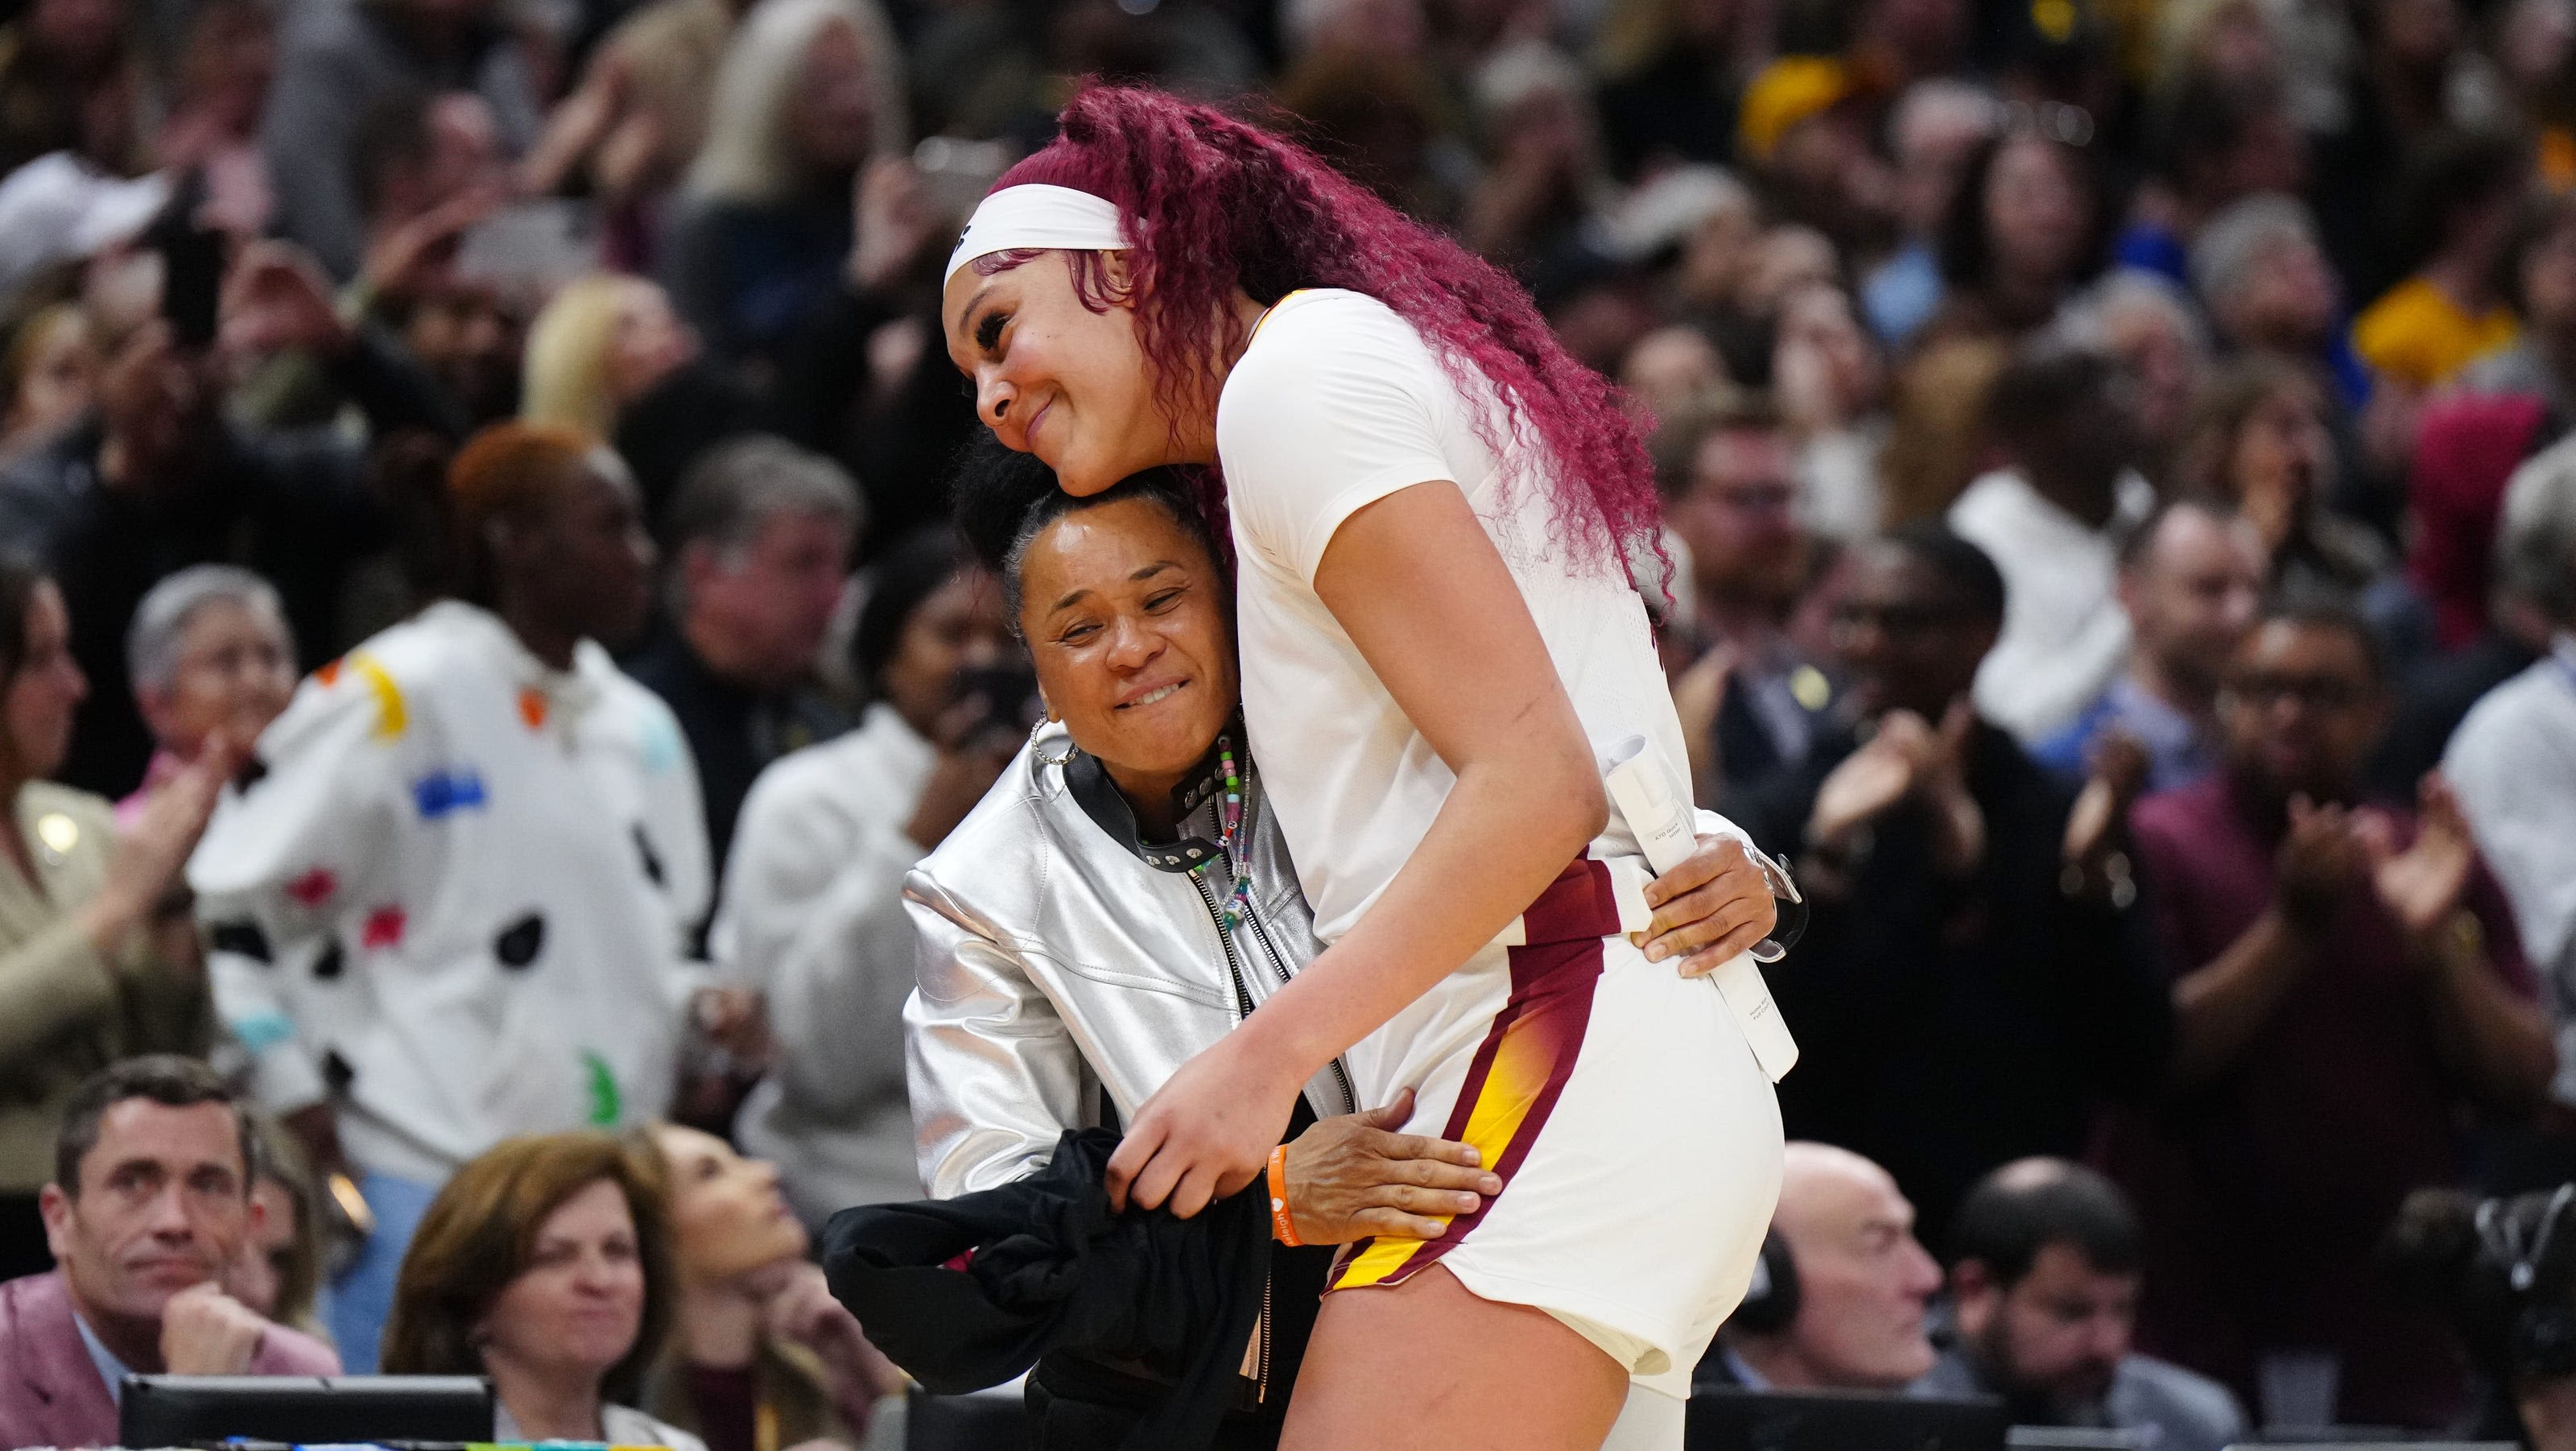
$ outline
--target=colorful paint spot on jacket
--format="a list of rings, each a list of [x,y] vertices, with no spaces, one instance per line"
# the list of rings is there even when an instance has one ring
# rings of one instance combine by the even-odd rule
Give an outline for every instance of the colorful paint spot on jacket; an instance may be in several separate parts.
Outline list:
[[[362,945],[369,949],[384,949],[399,946],[405,933],[407,920],[404,910],[399,905],[387,905],[376,909],[365,919],[361,937]]]
[[[230,1026],[235,1037],[246,1051],[257,1053],[291,1040],[295,1032],[293,1024],[282,1012],[264,1011],[244,1015],[231,1021]]]
[[[317,910],[337,892],[337,877],[327,868],[317,866],[285,884],[285,892],[296,902],[308,910]]]
[[[380,709],[375,734],[382,739],[399,738],[408,727],[408,711],[404,696],[391,674],[380,662],[364,654],[353,654],[347,658],[348,667],[364,680],[374,694]]]
[[[595,1051],[586,1049],[581,1054],[587,1071],[590,1106],[588,1123],[597,1127],[610,1127],[619,1124],[622,1116],[622,1097],[615,1075],[606,1060]]]
[[[412,792],[419,815],[425,820],[435,820],[457,811],[481,807],[487,800],[485,785],[480,775],[468,766],[433,772],[413,782]]]

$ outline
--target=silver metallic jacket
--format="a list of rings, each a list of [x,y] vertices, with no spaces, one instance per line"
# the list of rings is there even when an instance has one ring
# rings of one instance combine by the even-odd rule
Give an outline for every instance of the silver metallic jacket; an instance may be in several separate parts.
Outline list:
[[[1044,725],[978,806],[906,879],[905,902],[919,932],[918,986],[906,1007],[907,1068],[922,1182],[934,1199],[999,1186],[1040,1165],[1065,1130],[1101,1122],[1102,1095],[1124,1122],[1188,1059],[1215,1042],[1322,951],[1281,835],[1253,776],[1243,777],[1245,857],[1251,884],[1251,911],[1230,935],[1220,924],[1230,886],[1221,865],[1199,877],[1188,872],[1190,847],[1209,853],[1221,780],[1185,783],[1183,840],[1169,845],[1141,845],[1095,762],[1075,756],[1063,726]],[[1347,1077],[1335,1061],[1306,1086],[1306,1099],[1319,1118],[1356,1111]]]

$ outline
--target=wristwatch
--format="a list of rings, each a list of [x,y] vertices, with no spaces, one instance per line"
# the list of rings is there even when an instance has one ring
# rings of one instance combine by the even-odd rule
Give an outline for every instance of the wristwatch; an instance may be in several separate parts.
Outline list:
[[[1749,858],[1763,874],[1774,898],[1775,924],[1770,935],[1749,950],[1757,962],[1767,964],[1779,962],[1803,934],[1808,924],[1810,911],[1787,867],[1747,842],[1745,848]]]

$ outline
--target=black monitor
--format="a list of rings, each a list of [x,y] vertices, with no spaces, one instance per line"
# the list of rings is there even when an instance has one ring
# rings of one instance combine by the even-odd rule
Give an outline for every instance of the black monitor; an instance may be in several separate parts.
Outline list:
[[[237,1437],[290,1444],[404,1441],[489,1442],[496,1426],[491,1383],[479,1377],[443,1376],[300,1377],[135,1375],[125,1378],[120,1398],[119,1442],[128,1447],[182,1446]]]
[[[1950,1399],[1856,1392],[1782,1394],[1727,1388],[1695,1389],[1687,1409],[1685,1451],[2004,1451],[2009,1418],[2000,1399],[1989,1397]]]

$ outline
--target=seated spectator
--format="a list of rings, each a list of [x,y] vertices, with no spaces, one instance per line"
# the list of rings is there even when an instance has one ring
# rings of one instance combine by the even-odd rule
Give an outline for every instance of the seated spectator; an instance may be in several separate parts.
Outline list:
[[[1751,781],[1801,760],[1825,723],[1833,686],[1825,672],[1787,640],[1782,631],[1809,578],[1813,542],[1797,520],[1793,450],[1768,401],[1751,400],[1727,410],[1681,417],[1656,435],[1655,449],[1666,461],[1668,524],[1689,552],[1693,667],[1675,682],[1697,798],[1712,805],[1728,781]]]
[[[2222,352],[2271,356],[2312,367],[2323,366],[2332,376],[2339,400],[2347,409],[2357,407],[2369,392],[2369,374],[2351,353],[2339,324],[2342,301],[2338,279],[2319,242],[2315,220],[2304,204],[2291,196],[2267,192],[2242,198],[2212,217],[2195,238],[2190,253],[2190,281],[2215,330]]]
[[[961,448],[985,433],[941,341],[936,289],[925,285],[925,271],[945,258],[966,216],[941,200],[934,178],[901,157],[871,162],[857,188],[856,231],[834,286],[806,303],[766,394],[767,413],[782,436],[839,460],[864,488],[871,551],[947,521],[949,477]]]
[[[1884,522],[1885,505],[1877,467],[1887,434],[1885,370],[1875,343],[1858,322],[1849,295],[1831,281],[1794,286],[1779,302],[1771,376],[1783,416],[1797,448],[1798,512],[1807,525],[1825,537],[1846,542],[1875,532]]]
[[[2412,261],[2413,274],[2363,309],[2351,327],[2354,351],[2390,386],[2419,395],[2451,380],[2469,365],[2512,344],[2518,331],[2514,316],[2497,292],[2496,274],[2513,213],[2525,184],[2528,162],[2518,141],[2508,137],[2455,131],[2429,135],[2405,161],[2391,213]]]
[[[521,186],[532,194],[552,194],[570,181],[599,201],[607,216],[611,265],[648,271],[653,261],[660,204],[703,144],[719,61],[745,6],[738,0],[650,0],[630,7],[591,51],[578,87],[550,111],[543,136],[521,168]]]
[[[228,1292],[265,1318],[318,1337],[328,1333],[316,1312],[323,1258],[322,1193],[301,1145],[273,1117],[249,1109],[254,1129],[251,1231],[223,1280]]]
[[[2129,737],[2147,750],[2147,790],[2169,790],[2198,780],[2216,767],[2216,701],[2220,680],[2238,643],[2260,610],[2266,563],[2259,536],[2241,517],[2207,501],[2179,500],[2160,505],[2122,544],[2116,593],[2134,638],[2127,666],[2068,726],[2032,749],[2034,759],[2071,780],[2084,776],[2099,742],[2114,734]]]
[[[531,425],[577,429],[603,441],[613,437],[621,413],[661,380],[696,356],[698,341],[676,313],[667,294],[650,280],[605,271],[577,279],[555,292],[530,324],[522,376],[521,421]]]
[[[489,217],[502,200],[507,179],[501,130],[489,101],[470,89],[402,88],[379,98],[362,119],[353,139],[350,164],[364,230],[360,269],[355,280],[366,305],[407,300],[418,292],[451,279],[464,231]]]
[[[1999,1168],[1973,1189],[1951,1223],[1950,1300],[1957,1343],[1946,1350],[1921,1388],[1952,1396],[2001,1395],[2016,1425],[2092,1427],[2132,1432],[2160,1451],[2219,1451],[2246,1438],[2246,1421],[2234,1397],[2217,1382],[2131,1349],[2140,1283],[2141,1230],[2134,1210],[2115,1185],[2092,1169],[2059,1159],[2029,1159]]]
[[[1450,223],[1457,211],[1457,177],[1442,175],[1440,75],[1421,56],[1400,51],[1334,45],[1310,52],[1279,77],[1274,95],[1280,109],[1293,119],[1285,133],[1319,154],[1334,155],[1345,173],[1403,211],[1439,226]],[[1376,7],[1396,15],[1404,12],[1401,4]]]
[[[334,1337],[356,1366],[369,1366],[403,1246],[440,1180],[508,1135],[658,1118],[673,1095],[683,1000],[695,976],[680,960],[684,929],[703,913],[709,886],[703,823],[686,745],[666,705],[613,666],[602,642],[631,639],[648,609],[650,554],[631,485],[615,458],[581,434],[505,424],[478,436],[454,462],[448,494],[469,566],[459,591],[313,674],[260,743],[260,773],[219,813],[191,867],[219,1013],[252,1057],[251,1088],[307,1145],[319,1170],[356,1180],[374,1214],[374,1234],[333,1286]]]
[[[1731,173],[1718,168],[1707,168],[1691,185],[1691,215],[1680,243],[1682,249],[1675,274],[1676,302],[1691,313],[1719,311],[1735,307],[1756,261],[1765,218],[1762,206],[1752,189]]]
[[[2025,742],[2041,741],[2062,728],[2118,674],[2130,648],[2129,624],[2116,598],[2117,540],[2147,515],[2155,495],[2131,465],[2139,443],[2135,419],[2110,360],[2097,353],[2044,343],[2023,350],[1996,380],[1985,402],[1985,428],[2008,462],[1976,479],[1948,510],[1949,526],[1983,551],[2002,572],[2007,588],[2002,632],[1978,673],[1975,702],[1980,713]]]
[[[38,1209],[41,1190],[56,1170],[48,1154],[72,1094],[97,1070],[136,1053],[204,1051],[212,1028],[198,958],[173,891],[239,749],[220,743],[166,782],[121,831],[105,800],[47,782],[63,762],[86,681],[69,653],[70,626],[59,589],[46,574],[20,563],[0,563],[0,803],[7,803],[0,838],[0,1048],[0,1223],[0,1277],[35,1273],[51,1264]]]
[[[2523,202],[2503,251],[2501,274],[2504,299],[2520,322],[2520,334],[2510,346],[2472,362],[2462,373],[2463,386],[2481,393],[2520,393],[2541,399],[2562,430],[2576,423],[2576,312],[2576,197],[2560,190],[2535,194]]]
[[[1789,1135],[1845,1145],[1885,1166],[1939,1237],[1939,1205],[1955,1206],[1977,1178],[2012,1158],[2081,1152],[2095,1108],[2106,1096],[2148,1089],[2163,1067],[2168,1012],[2139,919],[2095,872],[2079,871],[2071,893],[2063,852],[2073,795],[1969,704],[1971,684],[2004,616],[2004,582],[1980,550],[1936,526],[1913,526],[1853,550],[1833,625],[1851,722],[1820,735],[1802,764],[1730,791],[1720,808],[1767,850],[1791,858],[1813,914],[1793,972],[1775,975],[1772,988],[1803,1049],[1801,1063],[1777,1090]]]
[[[443,281],[420,285],[399,309],[389,312],[388,322],[396,322],[402,343],[446,392],[469,427],[480,428],[516,416],[520,402],[522,357],[528,314],[513,293],[487,282],[452,276]]]
[[[2384,1245],[2385,1264],[2411,1299],[2443,1314],[2456,1332],[2481,1383],[2479,1402],[2460,1434],[2545,1451],[2563,1451],[2576,1441],[2576,1377],[2551,1330],[2576,1308],[2576,1256],[2566,1235],[2566,1217],[2576,1195],[2564,1187],[2491,1198],[2447,1188],[2427,1188],[2409,1196]]]
[[[117,7],[78,0],[41,0],[16,13],[0,33],[0,176],[50,152],[73,152],[111,173],[129,174],[142,160],[136,125],[143,81],[139,59]]]
[[[872,158],[892,156],[902,148],[908,123],[900,56],[875,0],[760,0],[736,26],[715,76],[706,140],[687,174],[662,269],[678,308],[720,356],[730,359],[773,358],[809,312],[835,292],[854,243],[854,203],[860,171]]]
[[[519,419],[526,424],[574,428],[615,444],[636,472],[648,527],[661,531],[672,495],[689,467],[711,445],[750,426],[751,401],[719,371],[701,360],[698,337],[677,315],[662,288],[647,279],[601,272],[572,282],[553,295],[528,328]]]
[[[55,1169],[43,1192],[44,1227],[60,1268],[0,1284],[0,1415],[0,1441],[12,1446],[110,1446],[118,1440],[117,1406],[127,1374],[242,1375],[337,1375],[341,1366],[327,1345],[261,1317],[225,1292],[219,1281],[252,1228],[251,1129],[221,1077],[196,1060],[159,1055],[123,1060],[86,1079],[66,1100],[54,1148]]]
[[[2162,81],[2151,128],[2152,171],[2132,200],[2130,221],[2113,246],[2120,265],[2150,271],[2178,284],[2186,280],[2189,250],[2211,219],[2250,194],[2297,191],[2306,178],[2306,144],[2272,66],[2263,62],[2239,72],[2188,61]]]
[[[1988,137],[1967,155],[1941,227],[1936,255],[1945,292],[1941,306],[1918,332],[1918,345],[1968,336],[2019,339],[2051,322],[2065,299],[2099,267],[2103,240],[2102,205],[2091,163],[2081,150],[2034,129]]]
[[[2463,374],[2463,394],[2435,401],[2425,408],[2405,499],[2408,574],[2433,608],[2437,641],[2447,651],[2469,650],[2485,657],[2482,685],[2492,685],[2529,662],[2531,642],[2513,640],[2515,623],[2489,615],[2498,512],[2514,470],[2576,428],[2576,283],[2576,196],[2550,192],[2526,201],[2505,257],[2504,286],[2524,329],[2515,345],[2472,364]]]
[[[905,1080],[902,1011],[915,985],[916,938],[903,901],[903,878],[978,803],[1026,738],[1024,723],[991,721],[992,695],[965,692],[969,671],[989,679],[1015,652],[996,579],[971,565],[954,537],[943,531],[914,536],[878,561],[852,646],[856,674],[874,700],[856,731],[784,757],[762,773],[745,804],[712,946],[727,975],[763,994],[776,1047],[774,1070],[743,1109],[738,1133],[748,1150],[778,1165],[790,1202],[810,1227],[847,1205],[917,1198],[920,1186]]]
[[[1749,45],[1757,28],[1743,11],[1676,4],[1668,0],[1614,0],[1605,9],[1592,61],[1602,78],[1599,88],[1604,138],[1621,175],[1629,178],[1675,162],[1718,163],[1731,158]]]
[[[158,61],[157,120],[150,142],[154,165],[175,174],[195,173],[205,189],[198,220],[240,238],[265,235],[275,212],[275,191],[260,145],[259,130],[275,69],[277,15],[259,0],[203,0],[181,12],[185,23]],[[155,7],[166,25],[176,7]]]
[[[1599,140],[1599,122],[1587,78],[1577,62],[1536,36],[1500,44],[1475,67],[1468,86],[1476,131],[1486,141],[1483,171],[1465,196],[1457,229],[1463,244],[1536,285],[1552,271],[1583,270],[1583,237],[1616,196]]]
[[[1872,331],[1891,349],[1904,347],[1936,311],[1943,297],[1943,280],[1935,258],[1942,218],[1948,213],[1968,159],[1981,142],[1991,136],[2001,120],[2001,107],[1991,93],[1970,82],[1938,77],[1913,84],[1898,99],[1889,124],[1889,146],[1895,163],[1896,209],[1904,237],[1895,252],[1866,277],[1860,292]]]
[[[125,654],[137,706],[155,740],[155,751],[138,787],[117,804],[119,826],[130,830],[157,791],[216,744],[247,748],[286,707],[296,682],[294,649],[276,590],[257,575],[233,565],[193,565],[163,578],[139,602],[128,630]]]
[[[640,1143],[666,1185],[677,1289],[672,1343],[647,1380],[644,1405],[659,1418],[705,1438],[711,1451],[755,1451],[763,1445],[796,1446],[824,1438],[854,1447],[865,1437],[878,1399],[901,1389],[902,1375],[868,1342],[855,1318],[832,1295],[820,1267],[808,1260],[809,1235],[781,1197],[776,1166],[742,1157],[721,1139],[683,1127],[662,1124]]]
[[[1792,54],[1772,59],[1746,86],[1736,133],[1737,152],[1780,219],[1835,236],[1865,235],[1884,225],[1889,186],[1884,165],[1872,150],[1865,107],[1867,77],[1839,57]]]
[[[1622,361],[1617,380],[1643,410],[1646,417],[1660,421],[1675,420],[1687,413],[1714,408],[1731,387],[1725,364],[1705,330],[1686,324],[1675,324],[1656,329],[1636,341]]]
[[[2576,1107],[2576,853],[2576,834],[2568,829],[2576,811],[2576,454],[2563,445],[2544,454],[2518,474],[2505,501],[2497,552],[2499,587],[2534,606],[2552,633],[2546,654],[2486,695],[2469,711],[2443,757],[2443,774],[2452,782],[2462,811],[2513,906],[2524,955],[2546,984],[2557,1019],[2558,1067],[2551,1094],[2558,1104]]]
[[[91,405],[99,362],[84,310],[65,301],[40,308],[18,324],[0,355],[0,466],[32,450],[78,419]]]
[[[2266,553],[2268,588],[2289,598],[2353,600],[2378,620],[2394,620],[2404,615],[2412,598],[2390,574],[2388,551],[2368,529],[2330,511],[2338,466],[2325,391],[2312,372],[2274,358],[2242,359],[2223,368],[2198,400],[2170,481],[2175,492],[2229,502],[2258,531]]]
[[[2147,1224],[2140,1345],[2221,1380],[2250,1402],[2268,1357],[2329,1355],[2339,1366],[2338,1422],[2438,1427],[2459,1409],[2460,1382],[2445,1359],[2424,1352],[2430,1322],[2391,1305],[2372,1278],[2358,1273],[2408,1190],[2460,1181],[2459,1124],[2474,1116],[2510,1121],[2537,1106],[2554,1070],[2550,1035],[2501,895],[2479,866],[2470,834],[2446,786],[2427,784],[2422,815],[2354,804],[2357,777],[2385,714],[2385,678],[2369,628],[2351,613],[2315,607],[2271,614],[2239,646],[2219,695],[2223,770],[2199,784],[2142,801],[2130,815],[2135,846],[2170,970],[2177,1042],[2164,1104],[2117,1120],[2106,1157]]]
[[[515,158],[535,140],[540,118],[535,84],[518,38],[510,32],[496,0],[360,0],[356,3],[297,10],[286,27],[278,70],[261,130],[279,200],[278,232],[312,250],[335,279],[345,281],[358,275],[368,247],[354,142],[377,104],[408,91],[467,91],[487,106],[500,155]]]
[[[680,1294],[665,1185],[637,1152],[606,1132],[578,1131],[512,1138],[463,1164],[430,1204],[405,1258],[382,1349],[385,1373],[489,1376],[496,1398],[497,1442],[572,1441],[707,1451],[707,1444],[632,1407],[672,1325]]]
[[[2059,322],[2057,336],[2074,345],[2101,353],[2119,366],[2125,376],[2138,438],[2135,466],[2148,478],[2163,478],[2190,419],[2190,409],[2206,381],[2210,365],[2207,331],[2187,292],[2161,274],[2123,268],[2108,275],[2070,302]]]
[[[669,704],[689,743],[697,768],[715,870],[721,879],[738,817],[755,778],[775,760],[846,730],[848,718],[814,688],[821,647],[846,586],[861,518],[856,486],[832,461],[771,437],[746,437],[718,446],[693,465],[668,511],[664,530],[675,556],[671,577],[674,617],[663,639],[629,664],[632,674]]]
[[[491,216],[502,201],[505,169],[491,106],[470,90],[435,91],[406,85],[374,101],[353,132],[349,165],[364,231],[358,270],[337,289],[338,308],[357,325],[403,330],[411,307],[460,287],[457,265],[466,232]],[[300,350],[274,358],[237,390],[236,411],[262,423],[281,426],[330,422],[349,402],[322,360]],[[470,395],[450,387],[458,407],[469,406]],[[435,375],[441,372],[424,354],[420,360]],[[462,420],[451,420],[451,431],[462,431]]]
[[[187,564],[222,561],[246,565],[277,585],[300,655],[323,659],[337,644],[342,587],[352,560],[386,542],[388,517],[367,483],[363,449],[332,430],[267,430],[237,424],[223,412],[222,380],[239,357],[288,345],[320,352],[378,430],[414,423],[444,426],[446,403],[426,377],[381,336],[347,327],[333,311],[326,284],[288,247],[259,243],[244,250],[229,268],[224,332],[212,348],[185,345],[160,315],[161,269],[152,253],[129,254],[102,267],[87,310],[104,360],[94,414],[0,472],[0,535],[52,564],[75,623],[74,654],[99,695],[81,722],[62,779],[100,794],[127,792],[143,774],[153,746],[131,694],[122,649],[137,602],[162,575]]]
[[[2011,350],[1998,339],[1979,338],[1948,342],[1924,350],[1896,373],[1891,391],[1890,433],[1879,460],[1886,499],[1884,523],[1894,525],[1940,519],[1968,486],[1992,463],[1983,420],[1992,386],[2010,360]]]
[[[1793,1141],[1784,1146],[1781,1188],[1763,1264],[1773,1283],[1755,1293],[1725,1325],[1694,1376],[1699,1385],[1729,1385],[1760,1391],[1862,1390],[1891,1392],[1909,1387],[1933,1368],[1936,1353],[1926,1334],[1927,1306],[1941,1284],[1940,1268],[1915,1236],[1915,1210],[1886,1171],[1860,1155],[1822,1143]]]

